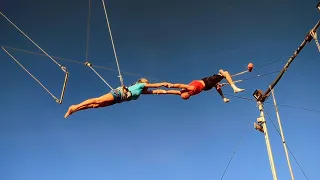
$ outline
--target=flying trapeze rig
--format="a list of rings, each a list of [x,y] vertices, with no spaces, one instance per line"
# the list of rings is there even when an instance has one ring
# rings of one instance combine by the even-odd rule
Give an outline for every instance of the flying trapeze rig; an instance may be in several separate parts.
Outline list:
[[[7,53],[12,59],[36,81],[38,82],[41,87],[47,91],[58,104],[62,104],[64,97],[68,80],[69,73],[66,67],[58,63],[55,59],[59,59],[63,61],[66,61],[74,63],[82,64],[88,67],[111,89],[113,89],[111,85],[94,69],[94,67],[103,69],[108,70],[118,71],[119,75],[120,83],[123,88],[124,84],[119,65],[112,34],[107,12],[106,7],[104,0],[102,2],[103,7],[111,41],[114,55],[116,60],[117,70],[111,68],[100,66],[94,65],[88,61],[89,38],[91,5],[91,0],[89,0],[89,12],[88,16],[87,37],[86,58],[85,62],[81,62],[59,57],[55,57],[51,56],[47,53],[36,43],[7,17],[1,12],[0,13],[6,20],[10,23],[39,49],[43,52],[43,54],[15,48],[6,46],[2,46],[3,51]],[[257,120],[257,123],[254,123],[254,128],[264,134],[269,158],[270,165],[273,177],[274,180],[277,180],[277,175],[274,163],[268,132],[265,117],[264,109],[263,105],[270,95],[272,95],[278,121],[280,131],[279,133],[282,139],[283,144],[286,155],[287,162],[290,170],[291,179],[294,180],[294,177],[290,161],[288,154],[288,148],[284,136],[277,106],[274,94],[274,88],[288,69],[290,65],[293,61],[298,55],[305,46],[314,39],[318,49],[320,52],[320,47],[317,36],[317,30],[320,25],[320,21],[318,21],[314,27],[308,32],[304,40],[289,59],[285,65],[281,71],[276,71],[268,73],[245,79],[234,81],[236,83],[255,78],[264,76],[275,73],[278,73],[278,75],[274,81],[268,87],[265,92],[259,89],[256,90],[253,94],[258,106],[260,112],[260,116]],[[61,93],[60,98],[58,98],[54,95],[34,76],[11,54],[9,53],[7,49],[10,49],[23,52],[42,56],[46,56],[52,60],[62,71],[65,75]],[[237,76],[248,72],[252,72],[254,65],[251,63],[249,63],[245,70],[231,76]],[[256,69],[278,62],[285,61],[283,60],[279,60],[254,68]],[[126,71],[126,75],[127,74],[135,76],[141,76],[139,75],[135,75]],[[320,10],[320,1],[317,5],[318,12]],[[222,86],[228,85],[228,83],[222,83]]]
[[[58,104],[62,104],[64,97],[69,76],[69,73],[66,67],[58,63],[56,60],[57,59],[74,63],[82,64],[90,68],[109,88],[112,89],[114,88],[93,68],[101,68],[107,70],[115,70],[107,67],[93,65],[92,63],[88,62],[89,40],[90,29],[91,9],[91,0],[89,0],[89,6],[87,26],[87,31],[86,54],[86,58],[85,62],[81,62],[68,59],[64,58],[51,56],[15,24],[7,17],[1,12],[0,13],[7,21],[11,24],[30,41],[39,49],[44,53],[40,53],[34,52],[7,46],[1,46],[4,52],[5,52],[24,70],[46,91],[47,91]],[[10,53],[9,53],[8,49],[42,56],[46,56],[52,60],[55,64],[59,66],[65,75],[61,93],[60,98],[58,98],[46,87],[30,72]],[[102,0],[102,3],[107,24],[112,45],[114,55],[116,62],[118,72],[121,85],[123,87],[125,86],[123,80],[120,69],[114,43],[110,24],[105,3],[104,0]],[[246,70],[231,76],[237,76],[248,72],[252,72],[253,68],[253,64],[249,63]],[[259,75],[250,78],[234,81],[237,83],[251,79],[264,76],[275,73],[278,71]],[[227,83],[222,83],[221,86],[230,85]],[[134,75],[128,72],[125,74]],[[150,79],[156,79],[155,77]],[[279,60],[275,62],[280,62]]]

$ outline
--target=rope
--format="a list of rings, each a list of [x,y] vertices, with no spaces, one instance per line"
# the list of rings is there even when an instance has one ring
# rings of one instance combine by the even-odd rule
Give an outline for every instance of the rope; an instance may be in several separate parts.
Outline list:
[[[110,87],[111,91],[112,90],[114,89],[107,83],[108,82],[103,79],[105,78],[102,78],[102,77],[95,69],[90,66],[92,65],[86,65],[101,79],[101,80]]]
[[[1,12],[0,13],[7,21],[8,21],[18,30],[28,39],[36,46],[47,56],[55,63],[60,67],[61,67],[61,68],[65,73],[66,71],[65,67],[63,67],[57,62],[48,54],[37,44],[29,37],[19,28],[9,19]]]
[[[242,140],[244,136],[247,131],[249,125],[251,121],[252,117],[251,117],[247,123],[243,132],[235,148],[229,161],[221,178],[221,180],[222,180],[232,160],[235,154],[239,147]]]
[[[282,143],[284,143],[285,144],[293,158],[295,159],[295,161],[304,175],[306,179],[308,179],[304,171],[303,170],[295,157],[288,146],[286,141]],[[278,133],[281,138],[281,134],[280,132],[276,126],[274,122],[269,115],[265,109],[266,108],[263,108],[269,119],[272,123],[274,127]]]
[[[40,56],[45,56],[44,54],[30,51],[20,49],[12,47],[6,46],[2,46],[8,49],[10,49],[26,53],[31,54],[32,54]],[[57,59],[68,62],[73,63],[84,65],[86,63],[80,62],[82,61],[77,61],[65,58],[55,56],[51,56],[54,57],[56,59]],[[117,72],[117,70],[115,69],[103,66],[95,65],[90,65],[93,67],[102,69],[107,70],[113,71]],[[134,73],[123,71],[122,71],[123,73],[128,75],[131,76],[141,77],[142,75]],[[149,76],[145,76],[150,79],[158,80],[158,78],[156,78]]]
[[[41,87],[42,85],[42,88],[46,90],[56,101],[59,101],[45,86],[35,77],[20,63],[15,57],[14,57],[3,47],[2,48],[15,62],[29,74],[34,80],[40,84]]]
[[[283,104],[277,104],[279,107],[279,105],[285,107],[297,109],[307,111],[318,113],[320,113],[320,111],[318,110],[314,110],[306,108],[292,106]],[[271,103],[269,102],[264,102],[267,103]]]
[[[89,44],[90,27],[91,12],[91,0],[89,0],[88,16],[87,25],[87,33],[86,48],[86,62],[88,62],[88,58]]]
[[[121,82],[121,86],[124,86],[123,79],[121,74],[119,65],[117,56],[114,43],[113,40],[111,29],[107,13],[106,7],[104,1],[105,0],[102,0],[102,4],[103,4],[104,11],[106,18],[108,27],[111,40],[114,54],[118,70],[119,74],[120,82]]]
[[[290,108],[294,109],[305,110],[303,111],[308,111],[316,113],[320,113],[320,110],[316,110],[305,108],[293,106],[282,104],[278,104],[277,102],[277,106],[281,106]],[[253,98],[241,97],[243,96],[238,96],[230,94],[224,94],[231,97],[239,98],[240,99],[252,101],[256,101],[257,100]],[[263,103],[271,104],[271,102],[265,102]]]
[[[90,32],[90,28],[91,12],[91,0],[89,0],[88,9],[88,15],[87,26],[87,30],[86,47],[86,54],[85,65],[86,65],[101,79],[105,84],[109,86],[112,91],[113,89],[109,83],[107,83],[107,81],[103,78],[102,77],[92,66],[91,63],[88,62],[89,45]]]
[[[286,60],[288,59],[281,59],[283,60],[279,60],[269,63],[259,66],[258,66],[253,69],[259,69],[266,66],[276,63],[281,62]],[[250,71],[248,70],[244,70],[246,71],[243,71],[233,75],[230,76],[233,77],[244,74]],[[279,70],[278,72],[280,72]]]
[[[260,75],[259,75],[252,77],[241,80],[244,81],[256,78],[266,76],[272,74],[278,73],[280,71],[274,71],[272,72],[267,73]]]
[[[289,57],[288,58],[275,61],[268,63],[265,64],[260,66],[255,67],[255,69],[259,69],[263,67],[268,66],[272,64],[278,63],[279,62],[286,61]]]
[[[86,54],[85,65],[87,65],[101,80],[107,85],[108,85],[111,90],[113,90],[113,89],[109,83],[107,83],[107,81],[92,67],[91,63],[88,62],[89,45],[90,33],[90,28],[91,12],[91,0],[89,0],[88,9],[88,13],[87,26],[87,30],[86,47]]]

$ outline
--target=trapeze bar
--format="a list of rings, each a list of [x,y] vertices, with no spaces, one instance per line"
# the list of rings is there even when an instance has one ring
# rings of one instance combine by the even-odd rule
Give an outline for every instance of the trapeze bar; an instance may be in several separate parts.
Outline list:
[[[234,81],[234,83],[238,83],[244,81],[242,80],[238,80]],[[229,83],[221,83],[221,85],[222,87],[226,85],[229,85]]]
[[[68,81],[69,74],[67,70],[66,69],[67,68],[64,68],[65,70],[65,74],[66,72],[64,82],[61,94],[60,100],[57,101],[57,103],[62,104],[64,97],[65,92],[67,83]]]

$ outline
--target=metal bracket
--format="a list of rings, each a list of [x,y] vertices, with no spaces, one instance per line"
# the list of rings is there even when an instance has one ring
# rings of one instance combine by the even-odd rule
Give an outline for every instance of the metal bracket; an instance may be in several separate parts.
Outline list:
[[[254,127],[256,131],[257,130],[261,132],[261,133],[265,133],[264,132],[263,126],[259,123],[254,123]]]
[[[319,51],[320,53],[320,46],[317,36],[317,31],[315,30],[311,30],[310,32],[310,36],[314,39],[316,44]]]
[[[262,133],[264,133],[264,130],[262,124],[266,122],[263,121],[263,117],[259,117],[258,119],[257,117],[257,123],[254,123],[254,128]]]
[[[263,124],[264,122],[262,117],[258,117],[260,118],[257,118],[257,122],[260,124]]]
[[[262,90],[257,89],[256,91],[255,89],[255,93],[254,91],[253,95],[257,101],[261,101],[262,97],[263,99],[263,94]]]
[[[85,62],[85,65],[89,67],[92,67],[92,64],[89,62]]]

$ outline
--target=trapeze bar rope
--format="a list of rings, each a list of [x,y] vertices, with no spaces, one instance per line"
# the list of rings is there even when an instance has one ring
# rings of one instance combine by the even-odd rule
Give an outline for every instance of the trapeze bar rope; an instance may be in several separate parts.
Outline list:
[[[89,0],[89,6],[88,10],[89,8],[88,12],[89,10],[88,14],[87,27],[87,33],[86,48],[86,62],[88,62],[89,45],[89,41],[90,27],[91,11],[91,0]]]
[[[18,30],[28,39],[36,46],[46,55],[55,63],[66,73],[67,72],[65,67],[62,66],[57,62],[48,54],[37,44],[29,37],[19,28],[9,19],[1,12],[0,13],[7,21],[8,21]]]
[[[13,56],[3,47],[2,48],[15,62],[29,74],[34,80],[40,84],[40,86],[42,86],[53,98],[57,101],[55,102],[59,102],[59,99],[56,98],[43,84],[35,77],[20,63],[17,59]]]
[[[301,44],[294,53],[289,59],[287,63],[286,63],[284,67],[280,72],[276,78],[271,84],[264,94],[263,93],[261,101],[264,102],[269,95],[270,95],[271,89],[273,89],[277,84],[283,75],[287,70],[295,58],[300,52],[304,47],[306,44],[312,40],[312,32],[315,32],[320,25],[320,21],[318,21],[316,25],[313,28],[306,36],[302,43]]]
[[[114,54],[116,61],[117,66],[119,74],[120,82],[121,82],[121,86],[124,86],[123,79],[121,74],[119,65],[116,52],[115,47],[113,40],[111,29],[108,17],[106,8],[104,0],[102,0],[102,4],[103,4],[104,11],[106,18],[108,27],[111,40]]]
[[[91,63],[86,62],[88,63],[84,64],[86,65],[100,78],[105,84],[109,86],[112,91],[114,89],[111,87],[112,86],[108,84],[106,80],[105,81],[103,77],[102,79],[102,76],[92,67]]]

